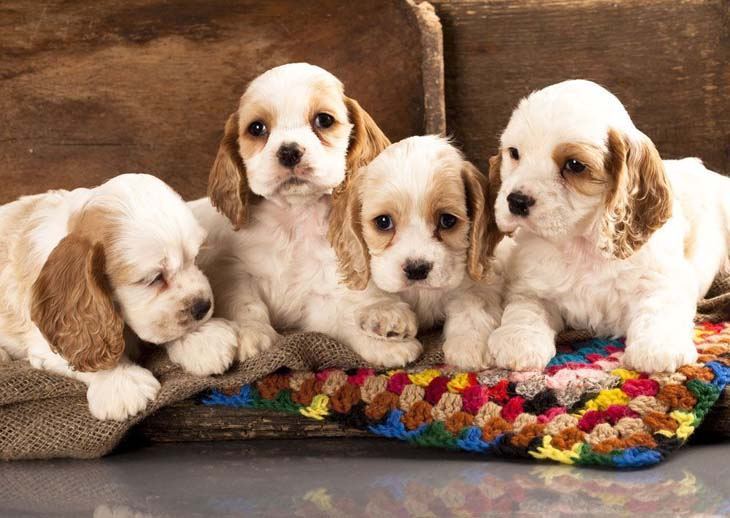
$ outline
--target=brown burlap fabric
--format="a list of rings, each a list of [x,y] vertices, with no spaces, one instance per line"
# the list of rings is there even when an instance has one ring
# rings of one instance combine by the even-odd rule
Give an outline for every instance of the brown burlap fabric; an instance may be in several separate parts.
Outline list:
[[[17,361],[0,365],[0,458],[6,460],[66,457],[81,458],[96,458],[110,453],[131,427],[160,408],[193,396],[205,390],[247,383],[283,367],[299,370],[314,370],[332,367],[349,368],[367,365],[349,348],[321,334],[309,333],[294,333],[286,336],[273,348],[217,377],[199,378],[186,373],[169,361],[163,351],[156,350],[143,362],[160,380],[162,387],[158,397],[142,414],[123,422],[95,420],[88,411],[84,385],[74,380],[31,368],[26,361]],[[698,319],[717,321],[730,320],[730,278],[717,280],[698,308]],[[441,363],[443,359],[438,341],[438,334],[423,337],[426,351],[417,364],[428,365]],[[560,343],[591,337],[588,333],[580,331],[568,331],[560,335]]]

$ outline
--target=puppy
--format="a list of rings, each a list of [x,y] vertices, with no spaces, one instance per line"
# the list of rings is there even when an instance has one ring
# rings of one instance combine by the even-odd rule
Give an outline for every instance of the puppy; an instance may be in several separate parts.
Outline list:
[[[384,366],[400,366],[415,359],[421,352],[415,316],[406,303],[375,288],[355,292],[340,283],[335,255],[326,238],[332,200],[351,171],[367,163],[390,143],[371,118],[354,100],[344,96],[342,83],[320,67],[299,63],[272,68],[251,82],[242,97],[237,110],[229,117],[209,179],[209,198],[192,202],[192,209],[209,234],[210,247],[201,254],[201,265],[210,278],[217,301],[216,315],[236,323],[239,342],[239,358],[243,360],[272,345],[279,337],[277,330],[292,329],[325,333],[345,343],[370,362]]]
[[[698,358],[692,339],[696,301],[706,293],[718,271],[727,269],[730,211],[730,180],[706,169],[698,159],[662,160],[651,140],[636,128],[620,101],[607,90],[589,81],[566,81],[534,93],[520,102],[501,138],[501,152],[492,159],[492,168],[502,181],[495,208],[499,229],[514,235],[515,243],[507,262],[508,294],[501,325],[490,337],[489,346],[499,366],[516,369],[542,369],[555,353],[554,337],[565,326],[587,328],[599,335],[625,336],[627,345],[623,360],[628,367],[643,371],[671,371]]]
[[[223,372],[235,358],[236,335],[223,321],[210,319],[214,303],[209,282],[194,262],[206,235],[183,200],[157,177],[141,174],[128,174],[117,177],[93,189],[60,190],[27,197],[0,207],[0,232],[5,237],[0,245],[0,286],[4,295],[0,311],[0,360],[28,359],[32,366],[75,378],[87,384],[89,409],[96,418],[122,420],[139,413],[156,395],[161,386],[151,373],[129,360],[138,339],[157,344],[167,344],[170,358],[192,373],[203,375]],[[195,339],[200,332],[218,339],[208,344]]]
[[[365,289],[371,277],[375,285],[386,292],[399,294],[416,312],[421,330],[444,323],[444,352],[447,363],[469,370],[478,370],[489,365],[491,360],[486,353],[488,337],[497,326],[501,315],[501,278],[490,271],[490,254],[501,237],[491,214],[487,179],[445,139],[435,136],[421,136],[408,138],[390,146],[368,165],[358,171],[337,203],[347,205],[342,209],[334,209],[341,216],[330,223],[330,239],[337,253],[341,269],[348,285],[354,289]]]

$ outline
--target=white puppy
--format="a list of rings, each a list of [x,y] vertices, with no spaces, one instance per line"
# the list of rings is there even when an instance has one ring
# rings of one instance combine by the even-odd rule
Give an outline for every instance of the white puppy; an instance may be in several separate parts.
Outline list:
[[[390,146],[368,165],[359,170],[348,184],[346,195],[339,197],[336,203],[347,205],[334,211],[342,217],[332,221],[330,236],[347,283],[354,289],[365,289],[370,279],[382,290],[400,295],[416,312],[420,329],[444,323],[444,352],[447,363],[469,370],[478,370],[489,365],[491,360],[486,353],[488,337],[497,326],[501,315],[501,278],[490,271],[490,254],[501,237],[491,213],[487,179],[445,139],[434,135],[408,138]]]
[[[727,267],[730,212],[730,180],[706,169],[698,159],[662,160],[650,139],[635,127],[620,100],[603,88],[589,81],[566,81],[534,93],[520,102],[501,138],[501,153],[492,159],[492,167],[502,182],[496,205],[496,218],[501,231],[514,233],[515,243],[508,263],[508,295],[501,326],[490,338],[490,348],[499,366],[518,369],[543,368],[555,352],[554,335],[565,326],[587,328],[599,335],[626,336],[627,349],[623,358],[626,366],[643,371],[670,371],[697,358],[691,335],[697,300],[705,294],[717,273]]]
[[[30,196],[0,207],[0,287],[4,296],[0,310],[0,359],[28,359],[32,366],[76,378],[89,385],[87,395],[91,414],[100,419],[125,419],[141,411],[161,388],[151,372],[129,361],[139,339],[156,344],[168,344],[170,357],[188,371],[203,375],[223,372],[235,358],[236,335],[223,321],[211,320],[212,296],[209,282],[194,262],[206,234],[182,199],[162,181],[150,175],[130,174],[117,177],[93,189],[61,190]],[[212,344],[196,341],[194,336],[202,331],[219,339]]]
[[[335,255],[326,238],[332,198],[350,171],[370,161],[390,142],[358,103],[344,95],[342,83],[320,67],[299,63],[273,68],[252,81],[241,98],[237,111],[230,116],[209,180],[209,197],[192,203],[193,211],[209,233],[209,247],[201,255],[201,264],[211,280],[217,303],[216,315],[236,322],[239,340],[239,358],[243,360],[268,347],[278,339],[278,330],[292,329],[325,333],[347,344],[367,360],[383,366],[400,366],[415,359],[420,353],[415,315],[403,301],[372,288],[364,292],[352,291],[340,283]]]

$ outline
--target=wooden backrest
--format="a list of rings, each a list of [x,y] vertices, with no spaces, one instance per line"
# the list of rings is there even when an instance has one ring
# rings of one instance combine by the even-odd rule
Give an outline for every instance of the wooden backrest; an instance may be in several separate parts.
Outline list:
[[[424,84],[422,78],[421,31],[410,4],[401,0],[371,0],[364,2],[279,0],[262,2],[254,0],[136,0],[58,1],[11,0],[0,5],[0,156],[0,203],[47,189],[95,185],[121,172],[152,172],[168,182],[187,199],[205,195],[208,174],[227,116],[234,110],[247,82],[268,68],[288,62],[307,61],[329,69],[343,81],[348,95],[358,100],[393,140],[425,131]]]

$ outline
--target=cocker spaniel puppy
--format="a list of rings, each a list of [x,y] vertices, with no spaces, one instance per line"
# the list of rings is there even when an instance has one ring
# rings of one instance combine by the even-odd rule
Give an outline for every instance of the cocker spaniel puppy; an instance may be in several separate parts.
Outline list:
[[[692,338],[696,301],[706,293],[717,273],[728,267],[728,225],[730,221],[730,180],[706,169],[699,159],[662,160],[651,140],[635,127],[621,102],[607,90],[591,82],[576,80],[552,85],[521,100],[501,138],[501,152],[491,160],[494,175],[502,179],[496,206],[496,219],[501,230],[514,235],[515,244],[507,261],[507,302],[500,327],[491,335],[489,345],[498,366],[516,369],[543,368],[555,353],[555,335],[565,326],[589,329],[599,335],[625,336],[627,346],[623,360],[628,367],[643,371],[671,371],[698,358]]]
[[[326,70],[300,62],[273,68],[249,83],[236,111],[229,117],[209,179],[209,197],[192,203],[193,210],[209,234],[209,247],[201,255],[201,264],[210,278],[216,298],[216,315],[236,323],[241,361],[274,344],[282,330],[290,329],[325,333],[347,344],[369,362],[384,366],[400,366],[415,359],[421,352],[415,316],[406,303],[375,288],[353,292],[340,282],[335,254],[326,238],[332,198],[337,196],[349,173],[373,159],[390,142],[356,101],[344,95],[342,83]]]
[[[345,195],[338,198],[335,213],[340,215],[331,222],[330,237],[339,259],[346,282],[354,289],[366,289],[370,280],[383,291],[397,294],[410,304],[418,316],[419,328],[426,329],[444,323],[444,352],[447,363],[469,370],[479,370],[492,363],[486,352],[488,337],[497,326],[501,315],[501,279],[491,271],[491,253],[501,236],[494,223],[487,179],[445,139],[433,135],[408,138],[390,146],[368,165],[360,169],[348,184]]]
[[[194,262],[206,235],[183,200],[158,178],[142,174],[128,174],[117,177],[93,189],[60,190],[27,197],[0,207],[0,286],[4,297],[0,309],[0,360],[28,359],[32,366],[75,378],[87,384],[89,409],[99,419],[123,420],[141,411],[157,394],[160,384],[149,371],[131,362],[138,340],[167,345],[170,358],[192,373],[203,375],[223,372],[235,359],[236,335],[224,321],[210,319],[213,308],[211,285]],[[196,338],[199,333],[217,338],[209,344]]]

